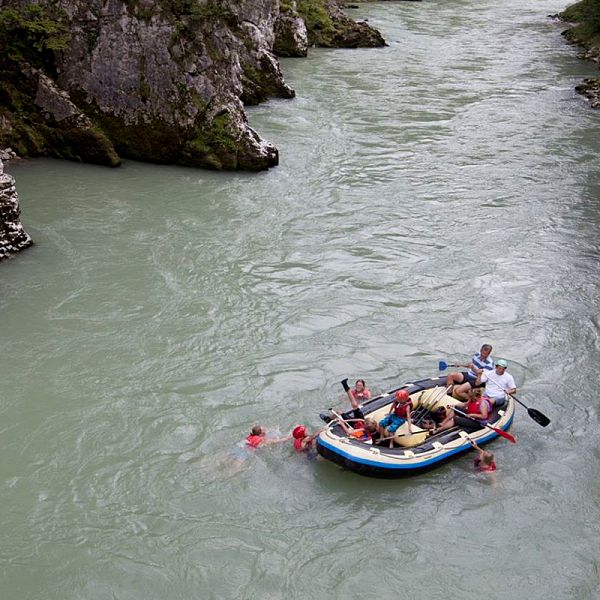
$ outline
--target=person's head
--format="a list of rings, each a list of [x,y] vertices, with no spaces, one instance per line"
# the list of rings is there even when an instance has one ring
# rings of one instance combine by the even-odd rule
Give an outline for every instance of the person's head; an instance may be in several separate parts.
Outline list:
[[[367,418],[366,420],[365,418],[365,428],[369,433],[373,433],[377,431],[378,429],[377,424],[375,420],[371,418]]]
[[[355,387],[356,391],[360,393],[361,392],[365,390],[366,384],[364,380],[365,379],[358,379],[355,384]]]
[[[292,436],[296,439],[301,439],[305,437],[307,435],[305,426],[301,425],[295,427],[292,432]]]
[[[480,350],[480,355],[484,360],[488,358],[491,353],[493,347],[489,344],[483,344]]]
[[[482,397],[483,392],[483,388],[478,386],[471,389],[469,392],[470,397],[477,400]]]
[[[255,436],[262,436],[266,434],[266,429],[262,426],[258,425],[256,425],[251,429],[251,434]]]
[[[493,463],[494,461],[494,454],[490,452],[486,451],[484,451],[482,455],[482,461],[485,465],[489,465]]]
[[[395,402],[402,404],[404,404],[409,401],[409,395],[407,390],[405,389],[401,389],[403,390],[398,390],[395,395]]]
[[[500,360],[497,360],[495,365],[496,373],[499,375],[503,375],[506,370],[508,366],[507,361],[503,359],[498,359]]]

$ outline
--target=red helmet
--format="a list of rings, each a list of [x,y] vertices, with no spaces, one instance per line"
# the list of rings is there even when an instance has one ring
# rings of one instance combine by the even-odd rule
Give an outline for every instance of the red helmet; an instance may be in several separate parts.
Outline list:
[[[306,435],[306,430],[305,426],[301,425],[300,425],[296,427],[295,427],[292,432],[292,436],[296,439],[301,439],[305,437]]]
[[[405,402],[409,400],[409,395],[407,390],[403,389],[398,391],[397,391],[395,395],[396,400],[403,402]]]

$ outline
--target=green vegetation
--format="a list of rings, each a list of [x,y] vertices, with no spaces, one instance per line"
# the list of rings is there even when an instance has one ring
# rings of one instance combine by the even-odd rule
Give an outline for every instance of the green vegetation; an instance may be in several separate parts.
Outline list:
[[[574,27],[566,33],[566,37],[570,40],[589,46],[600,46],[600,0],[583,0],[570,6],[559,15],[563,20],[576,23]]]
[[[16,61],[26,60],[36,66],[42,66],[48,62],[49,56],[53,56],[54,51],[66,49],[70,38],[67,26],[67,17],[56,9],[35,4],[25,6],[0,8],[0,59]]]
[[[326,9],[324,0],[297,0],[297,10],[299,14],[304,20],[309,31],[320,31],[330,33],[335,30],[331,17]]]
[[[182,161],[185,164],[202,164],[217,169],[230,168],[236,168],[237,164],[237,153],[238,147],[229,130],[230,117],[226,112],[214,118],[209,129],[198,132],[194,138],[187,142],[185,154],[188,156]]]

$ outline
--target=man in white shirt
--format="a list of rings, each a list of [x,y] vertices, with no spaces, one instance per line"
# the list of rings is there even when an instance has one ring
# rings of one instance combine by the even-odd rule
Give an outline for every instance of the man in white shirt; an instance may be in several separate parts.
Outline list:
[[[508,363],[503,359],[498,359],[495,364],[495,369],[493,374],[489,371],[483,371],[478,374],[477,383],[485,383],[485,393],[491,400],[493,405],[500,407],[505,405],[508,395],[516,393],[516,387],[514,379],[507,371]]]

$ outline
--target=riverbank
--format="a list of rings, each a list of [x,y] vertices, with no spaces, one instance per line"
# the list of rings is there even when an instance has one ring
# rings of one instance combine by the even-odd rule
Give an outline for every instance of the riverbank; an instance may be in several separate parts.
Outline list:
[[[584,0],[570,6],[556,16],[571,26],[563,34],[568,41],[583,48],[584,52],[580,55],[581,59],[592,61],[600,67],[600,3],[596,0]],[[587,78],[575,88],[577,92],[587,97],[592,108],[600,109],[600,75],[599,77]]]

